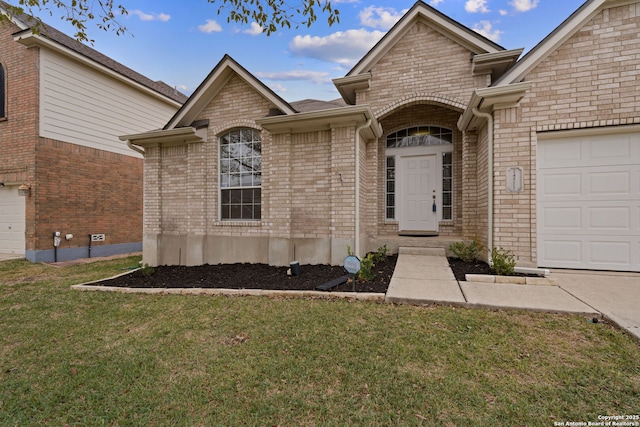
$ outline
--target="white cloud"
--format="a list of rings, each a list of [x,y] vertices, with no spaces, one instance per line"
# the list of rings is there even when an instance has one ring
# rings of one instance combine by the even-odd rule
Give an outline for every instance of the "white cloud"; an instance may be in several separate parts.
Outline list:
[[[249,29],[243,31],[244,33],[252,35],[258,35],[262,34],[264,30],[263,29],[257,22],[252,22]]]
[[[473,30],[487,38],[495,42],[499,41],[503,31],[498,30],[493,28],[491,22],[487,21],[481,21],[473,26]]]
[[[167,14],[163,13],[146,13],[140,10],[132,10],[128,11],[129,15],[139,16],[137,17],[142,21],[157,21],[166,22],[170,20],[171,16]]]
[[[348,68],[352,66],[365,54],[383,37],[385,33],[381,31],[370,31],[363,29],[357,30],[350,30],[343,32],[337,32],[324,37],[304,35],[306,36],[297,36],[290,42],[289,47],[292,53],[297,56],[313,58],[328,62],[336,63],[340,65],[344,68]]]
[[[222,32],[222,27],[214,20],[209,20],[206,20],[206,23],[198,26],[198,30],[201,32],[209,34],[213,32]]]
[[[499,13],[501,16],[505,16],[508,15],[508,11],[503,9],[501,9],[500,11],[499,9]]]
[[[537,7],[539,0],[514,0],[509,3],[518,11],[521,12],[526,12]]]
[[[430,5],[435,7],[436,6],[437,6],[445,0],[431,0],[429,3]]]
[[[287,87],[279,83],[274,83],[269,85],[270,89],[277,93],[281,93],[283,94],[287,92]]]
[[[289,70],[291,71],[277,72],[258,72],[254,74],[261,79],[276,81],[310,81],[317,84],[322,84],[331,83],[332,79],[327,72],[320,72],[304,70]]]
[[[470,13],[486,13],[490,11],[487,6],[487,0],[467,0],[466,4],[465,5],[465,10]]]
[[[368,27],[386,30],[390,29],[406,12],[406,10],[400,11],[390,8],[370,6],[362,10],[359,15],[360,20],[362,24]]]

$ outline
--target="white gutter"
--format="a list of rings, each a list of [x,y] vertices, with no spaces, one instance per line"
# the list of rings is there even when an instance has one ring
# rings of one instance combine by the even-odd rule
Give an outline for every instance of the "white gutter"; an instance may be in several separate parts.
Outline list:
[[[370,126],[372,122],[371,118],[369,118],[366,123],[360,126],[356,129],[355,140],[355,205],[355,252],[356,256],[360,257],[360,185],[360,158],[359,160],[360,131],[365,128]]]
[[[493,215],[494,181],[493,172],[494,168],[493,159],[494,138],[493,131],[493,118],[491,114],[481,112],[475,107],[471,110],[475,116],[487,119],[488,137],[488,206],[488,228],[487,247],[490,252],[493,250]],[[488,262],[491,267],[491,257],[489,252]]]
[[[144,150],[136,146],[134,146],[130,140],[126,140],[126,143],[128,147],[132,150],[141,154],[144,156],[145,152]]]

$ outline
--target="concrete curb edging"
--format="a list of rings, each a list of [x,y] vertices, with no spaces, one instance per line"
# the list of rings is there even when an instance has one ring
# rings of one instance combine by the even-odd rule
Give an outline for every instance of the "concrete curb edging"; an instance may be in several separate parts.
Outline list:
[[[492,283],[515,284],[528,285],[551,286],[558,286],[557,280],[553,278],[541,277],[508,276],[507,276],[476,274],[466,274],[465,277],[467,282],[486,283]]]
[[[72,290],[83,291],[91,291],[148,294],[163,295],[191,295],[254,296],[294,298],[348,299],[362,301],[384,302],[385,294],[379,293],[330,292],[305,290],[299,291],[248,289],[208,288],[139,288],[117,287],[103,286],[94,284],[109,279],[102,279],[102,280],[75,285],[70,286]]]

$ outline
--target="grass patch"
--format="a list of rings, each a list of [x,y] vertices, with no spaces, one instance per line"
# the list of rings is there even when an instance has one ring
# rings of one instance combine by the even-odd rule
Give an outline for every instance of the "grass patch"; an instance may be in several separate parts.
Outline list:
[[[417,307],[343,301],[223,297],[167,296],[71,291],[70,285],[113,275],[139,263],[136,257],[58,268],[18,261],[0,262],[0,425],[368,425],[441,425],[445,426],[528,425],[552,426],[554,421],[597,421],[597,415],[637,414],[637,397],[640,393],[640,354],[636,342],[608,324],[591,324],[582,316],[442,307]]]

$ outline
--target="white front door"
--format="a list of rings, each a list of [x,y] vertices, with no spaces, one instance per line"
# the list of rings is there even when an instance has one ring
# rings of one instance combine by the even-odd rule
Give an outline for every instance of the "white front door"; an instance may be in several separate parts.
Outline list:
[[[400,180],[399,221],[399,232],[437,232],[437,207],[439,203],[438,184],[438,173],[436,155],[420,155],[418,156],[406,156],[400,157],[400,165],[399,170],[401,174]]]

